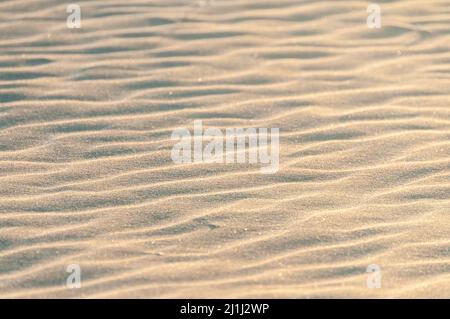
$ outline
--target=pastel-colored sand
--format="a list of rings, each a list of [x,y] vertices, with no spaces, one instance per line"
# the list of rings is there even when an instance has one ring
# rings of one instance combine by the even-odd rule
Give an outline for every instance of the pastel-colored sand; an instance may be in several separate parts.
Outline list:
[[[77,1],[82,10],[82,29],[66,28],[66,2],[57,0],[0,1],[0,298],[133,298],[323,297],[450,298],[450,1],[382,1],[382,29],[367,29],[367,1],[227,0],[204,1],[140,0]],[[172,130],[192,126],[194,119],[201,119],[205,127],[280,127],[280,171],[271,175],[262,175],[258,166],[242,164],[174,164],[170,158]],[[80,264],[82,271],[82,289],[65,288],[68,264]],[[382,289],[368,289],[366,267],[374,263],[381,267]]]

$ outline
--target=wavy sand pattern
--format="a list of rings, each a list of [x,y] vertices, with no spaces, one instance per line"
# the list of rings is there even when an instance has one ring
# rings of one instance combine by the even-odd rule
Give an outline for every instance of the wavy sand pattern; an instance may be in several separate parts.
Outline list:
[[[0,298],[55,297],[153,297],[450,297],[450,1],[381,1],[382,29],[369,29],[366,25],[368,1],[235,0],[196,1],[180,0],[78,1],[82,9],[82,29],[67,29],[66,1],[44,0],[33,1],[13,0],[0,3]],[[191,126],[195,119],[202,119],[205,127],[280,127],[280,171],[271,175],[262,175],[258,166],[243,164],[174,164],[170,158],[172,130]],[[67,264],[79,264],[82,269],[82,289],[65,288]],[[366,267],[373,262],[382,268],[382,289],[368,289]]]

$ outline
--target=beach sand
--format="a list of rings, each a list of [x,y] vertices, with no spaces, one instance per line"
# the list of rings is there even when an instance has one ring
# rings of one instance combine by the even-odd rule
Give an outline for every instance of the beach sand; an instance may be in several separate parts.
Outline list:
[[[0,298],[391,298],[450,298],[450,1],[380,1],[382,27],[371,29],[366,25],[368,1],[220,0],[211,1],[135,0],[77,1],[81,8],[81,28],[67,28],[67,2],[54,0],[0,1]],[[182,126],[192,130],[194,120],[202,120],[204,128],[280,128],[280,169],[274,174],[262,174],[258,164],[173,163],[171,133]],[[81,267],[81,289],[66,288],[67,266],[73,264]],[[381,289],[367,287],[367,267],[373,263],[380,268]]]

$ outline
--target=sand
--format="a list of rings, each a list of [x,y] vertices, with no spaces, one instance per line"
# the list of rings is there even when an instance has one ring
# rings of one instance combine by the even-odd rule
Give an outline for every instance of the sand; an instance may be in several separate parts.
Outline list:
[[[450,298],[450,1],[380,1],[382,22],[380,30],[366,27],[368,1],[229,0],[199,1],[178,0],[78,1],[82,11],[81,29],[66,28],[68,2],[51,0],[13,0],[0,2],[0,298],[9,298],[351,298]],[[171,133],[180,126],[192,129],[193,121],[200,119],[205,127],[280,128],[280,168],[276,174],[262,174],[258,165],[243,164],[173,163]],[[81,289],[68,289],[66,267],[72,263],[81,267]],[[366,268],[373,263],[381,268],[381,288],[368,288]]]

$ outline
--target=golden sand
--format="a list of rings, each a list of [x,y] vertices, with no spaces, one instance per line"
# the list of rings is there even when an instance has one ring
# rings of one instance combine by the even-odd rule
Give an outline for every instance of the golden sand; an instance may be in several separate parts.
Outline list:
[[[68,29],[66,3],[54,0],[0,1],[0,297],[5,298],[95,298],[138,297],[149,298],[310,297],[450,298],[450,1],[382,1],[382,28],[373,30],[366,27],[368,1],[221,0],[209,1],[137,0],[79,1],[82,12],[81,29]],[[244,164],[173,163],[171,132],[180,127],[190,127],[199,118],[205,127],[263,127],[280,129],[280,166],[277,174],[261,174],[259,166]],[[66,289],[66,266],[80,264],[82,275],[82,289]],[[368,289],[366,267],[371,264],[380,265],[382,288]]]

